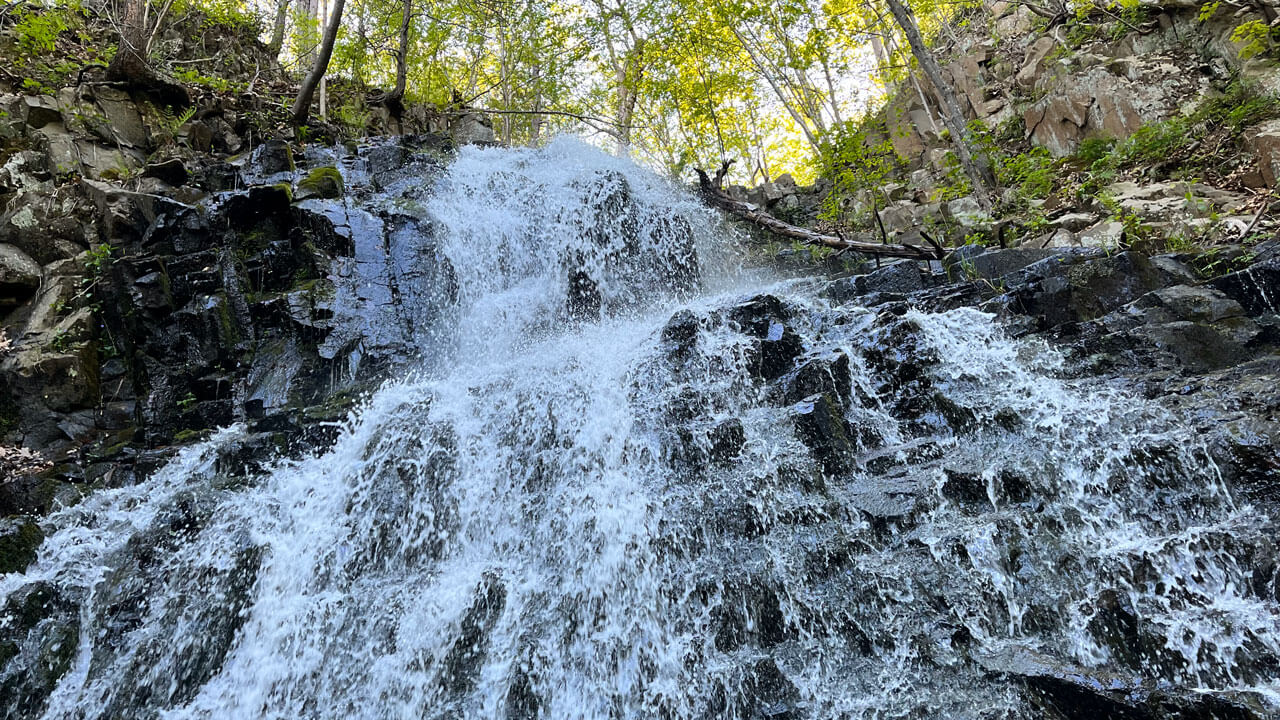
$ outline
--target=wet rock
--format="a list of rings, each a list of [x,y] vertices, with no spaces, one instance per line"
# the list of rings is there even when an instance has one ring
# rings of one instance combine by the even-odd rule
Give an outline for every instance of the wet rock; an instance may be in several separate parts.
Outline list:
[[[731,579],[720,589],[719,603],[713,612],[715,631],[714,641],[717,651],[732,652],[748,644],[761,648],[773,647],[787,640],[790,634],[778,592],[766,579],[760,578]]]
[[[341,173],[334,167],[321,167],[310,171],[303,179],[298,182],[295,199],[301,200],[313,197],[325,199],[339,198],[343,192],[343,181]]]
[[[576,270],[569,275],[566,303],[567,312],[570,318],[577,321],[595,321],[601,318],[603,307],[603,299],[596,283],[586,271]]]
[[[1029,648],[1013,648],[996,655],[980,656],[979,663],[990,672],[1015,679],[1024,685],[1031,700],[1042,711],[1069,720],[1092,720],[1105,717],[1121,720],[1260,720],[1268,716],[1260,700],[1245,693],[1198,692],[1160,686],[1132,675],[1106,668],[1086,668],[1048,656]]]
[[[199,567],[201,592],[185,593],[176,600],[163,601],[156,597],[186,588],[164,587],[175,580],[164,577],[165,564],[144,556],[128,572],[142,575],[115,576],[120,583],[142,593],[137,607],[114,606],[115,616],[104,623],[116,635],[144,622],[180,623],[183,631],[173,636],[141,637],[125,661],[113,667],[119,678],[102,702],[104,713],[120,717],[144,714],[151,708],[170,707],[193,699],[201,687],[220,670],[246,617],[260,563],[261,549],[248,544],[232,549],[226,567]],[[205,518],[191,515],[182,507],[177,513],[164,518],[169,536],[192,539]],[[123,648],[102,642],[101,636],[94,646],[95,663],[104,665]],[[157,665],[172,668],[172,675],[157,677],[152,671]]]
[[[713,461],[724,464],[730,463],[740,455],[746,441],[745,432],[742,422],[735,417],[717,424],[708,432],[708,440],[710,447],[710,456]]]
[[[859,450],[856,433],[845,419],[841,405],[831,394],[819,394],[806,399],[796,404],[793,410],[793,417],[798,437],[813,453],[828,475],[838,475],[846,473],[854,467],[856,456]]]
[[[773,659],[764,659],[759,661],[751,668],[744,683],[743,692],[750,704],[751,710],[747,717],[758,717],[770,720],[799,720],[803,717],[804,709],[800,704],[800,693],[796,687],[779,668]]]
[[[0,623],[7,630],[0,642],[0,707],[5,707],[10,717],[37,717],[42,714],[50,694],[60,679],[70,668],[75,657],[80,631],[78,609],[51,584],[39,582],[24,586],[7,598]]]
[[[255,148],[249,159],[250,166],[256,175],[263,177],[270,177],[282,173],[295,171],[295,164],[292,150],[288,144],[280,140],[268,140]]]
[[[1215,323],[1223,320],[1245,316],[1245,310],[1239,303],[1217,290],[1209,287],[1196,287],[1185,285],[1176,285],[1149,293],[1133,303],[1134,309],[1144,313],[1147,322],[1177,319],[1201,323]]]
[[[1066,323],[1086,321],[1099,317],[1126,304],[1151,291],[1185,281],[1192,276],[1190,271],[1154,261],[1136,252],[1124,252],[1110,255],[1061,254],[1033,264],[1008,279],[1016,285],[1010,289],[1010,309],[1016,313],[1037,316],[1041,330]]]
[[[979,278],[995,280],[1016,272],[1032,264],[1054,256],[1056,251],[1050,248],[1025,248],[1018,248],[982,251],[965,258],[954,261],[948,269],[949,276],[955,281],[971,280]]]
[[[868,273],[832,282],[822,294],[840,305],[858,300],[860,303],[867,304],[867,296],[875,294],[897,297],[924,290],[930,283],[918,263],[911,261],[901,261]]]
[[[1245,269],[1227,274],[1210,281],[1210,285],[1241,305],[1250,316],[1280,312],[1280,259],[1273,259],[1256,263]]]
[[[793,369],[796,360],[804,351],[803,339],[789,325],[792,315],[791,310],[773,295],[763,295],[751,299],[733,308],[728,314],[728,320],[733,327],[758,340],[748,358],[748,365],[753,376],[768,381],[776,379]]]
[[[816,394],[830,394],[840,402],[847,405],[853,402],[853,395],[849,359],[843,351],[837,351],[829,355],[812,358],[801,362],[798,368],[783,381],[783,401],[788,404],[794,404]]]
[[[487,652],[489,635],[505,608],[506,600],[506,589],[496,577],[486,576],[477,590],[473,603],[462,619],[458,637],[444,658],[441,677],[445,690],[453,694],[463,694],[470,691],[476,685],[479,670]]]
[[[0,575],[24,571],[36,558],[38,549],[43,539],[43,534],[38,524],[33,519],[11,517],[0,520]]]
[[[681,362],[691,357],[695,350],[699,331],[699,318],[691,311],[686,309],[678,312],[670,319],[661,332],[661,337],[668,350],[670,357]]]

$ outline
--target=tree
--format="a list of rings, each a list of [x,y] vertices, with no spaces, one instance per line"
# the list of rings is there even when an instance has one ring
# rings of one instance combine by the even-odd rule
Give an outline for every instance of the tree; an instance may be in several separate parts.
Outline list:
[[[990,210],[996,183],[990,164],[985,155],[975,149],[973,141],[951,84],[944,79],[941,69],[922,38],[912,11],[902,0],[886,0],[891,13],[906,37],[912,52],[923,73],[938,93],[942,106],[942,119],[950,134],[957,159],[972,183],[975,197],[984,210]]]
[[[608,68],[612,73],[613,108],[614,122],[612,133],[619,153],[627,152],[631,143],[632,127],[646,72],[651,61],[650,40],[640,22],[646,16],[653,16],[658,12],[653,3],[645,2],[629,3],[625,0],[594,0],[596,15],[589,27],[599,33],[599,41],[605,49]]]
[[[278,58],[283,47],[287,25],[287,21],[290,2],[287,0],[277,0],[276,13],[275,13],[271,38],[268,44],[268,49],[273,57]]]
[[[303,82],[292,108],[291,115],[292,122],[296,126],[304,125],[309,117],[311,103],[316,90],[327,71],[333,52],[346,0],[335,0],[314,64]]]
[[[107,79],[125,84],[132,88],[145,92],[170,105],[187,105],[191,100],[185,88],[176,82],[165,78],[152,67],[148,61],[151,39],[158,28],[168,8],[168,3],[152,17],[148,0],[125,0],[123,16],[118,20],[119,42],[117,50],[106,70]]]
[[[399,33],[398,44],[396,54],[396,76],[394,88],[386,98],[386,102],[398,116],[407,87],[408,59],[410,47],[410,31],[413,15],[413,9],[412,0],[403,0],[403,13]]]

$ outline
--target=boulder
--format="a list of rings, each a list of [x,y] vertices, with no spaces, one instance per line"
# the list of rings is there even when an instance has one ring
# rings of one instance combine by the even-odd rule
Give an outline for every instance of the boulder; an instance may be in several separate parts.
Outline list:
[[[1102,221],[1082,231],[1076,236],[1075,243],[1081,247],[1114,248],[1118,247],[1125,234],[1125,227],[1123,223],[1115,221]]]
[[[298,181],[295,199],[301,200],[313,197],[325,199],[333,199],[341,196],[343,192],[343,177],[336,167],[328,166],[313,169],[302,179]]]
[[[62,115],[57,100],[50,96],[24,96],[26,123],[31,130],[40,129],[52,123],[61,123]]]
[[[1062,215],[1052,220],[1051,225],[1056,228],[1062,228],[1074,233],[1081,231],[1095,223],[1097,219],[1093,214],[1077,212]]]
[[[95,90],[95,101],[105,117],[113,139],[117,144],[146,151],[150,143],[149,135],[138,110],[138,106],[125,91],[103,87]]]
[[[449,133],[456,145],[478,144],[491,143],[495,141],[495,137],[491,121],[488,116],[478,113],[468,113],[456,117],[450,121]]]
[[[1067,323],[1082,322],[1098,318],[1131,302],[1151,291],[1188,281],[1195,277],[1189,270],[1175,263],[1160,262],[1136,252],[1104,254],[1094,249],[1082,248],[1076,252],[1065,251],[1035,263],[1007,277],[1009,308],[1013,313],[1032,316],[1038,329],[1043,330]]]
[[[0,167],[0,194],[26,191],[49,190],[52,186],[52,175],[48,156],[39,152],[27,150],[14,153]]]
[[[1269,121],[1248,131],[1245,136],[1246,145],[1257,160],[1258,169],[1266,186],[1275,187],[1277,179],[1280,175],[1280,119]]]
[[[991,214],[982,209],[976,198],[969,196],[950,201],[946,205],[946,215],[963,227],[969,229],[988,226],[992,220]]]
[[[82,188],[76,185],[65,185],[54,188],[20,191],[6,212],[0,216],[0,242],[16,246],[41,265],[72,257],[83,251],[88,242],[97,240],[97,218],[91,205],[84,195]]]
[[[293,153],[289,145],[282,140],[268,140],[254,149],[249,159],[249,167],[255,176],[266,178],[288,172],[292,172],[295,168]]]
[[[162,161],[148,164],[143,171],[143,176],[158,179],[173,187],[179,187],[187,183],[190,178],[190,173],[182,160],[177,157]]]
[[[23,303],[34,295],[39,288],[42,276],[41,267],[25,253],[13,245],[0,244],[0,310],[11,308]]]
[[[1055,38],[1049,35],[1041,35],[1027,51],[1021,68],[1015,76],[1015,83],[1020,87],[1027,90],[1033,88],[1043,72],[1042,68],[1048,55],[1058,46]]]

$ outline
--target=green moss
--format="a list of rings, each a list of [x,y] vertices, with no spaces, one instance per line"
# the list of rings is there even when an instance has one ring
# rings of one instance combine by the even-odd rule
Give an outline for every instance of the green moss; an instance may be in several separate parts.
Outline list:
[[[9,524],[7,528],[0,530],[0,574],[5,574],[24,571],[36,558],[38,549],[44,538],[42,531],[35,521],[28,519],[20,519]]]
[[[207,432],[207,429],[187,429],[178,432],[174,435],[173,444],[188,444],[202,439]]]
[[[234,347],[241,341],[241,335],[230,313],[230,303],[225,293],[220,293],[216,296],[218,301],[215,309],[218,315],[220,333],[223,341],[229,347]]]
[[[289,182],[282,182],[274,185],[273,188],[282,192],[285,194],[289,202],[293,202],[294,196],[293,189]],[[292,160],[291,165],[292,167]]]
[[[328,166],[314,169],[308,173],[306,177],[298,182],[298,190],[306,192],[306,196],[315,196],[327,199],[337,198],[343,194],[343,182],[341,174],[336,167]]]

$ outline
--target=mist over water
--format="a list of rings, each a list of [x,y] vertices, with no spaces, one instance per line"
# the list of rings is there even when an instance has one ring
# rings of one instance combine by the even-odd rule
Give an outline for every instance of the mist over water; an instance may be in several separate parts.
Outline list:
[[[38,582],[56,589],[60,604],[33,642],[75,646],[46,706],[31,716],[10,708],[7,718],[1042,718],[1010,676],[1036,667],[1093,668],[1122,686],[1250,691],[1279,711],[1280,620],[1241,556],[1268,531],[1258,512],[1235,501],[1191,431],[1179,420],[1102,381],[1061,380],[1056,352],[1033,341],[1011,341],[990,316],[971,309],[892,316],[822,300],[817,281],[771,281],[741,270],[737,244],[694,199],[631,163],[561,139],[540,150],[463,149],[422,208],[454,283],[447,310],[418,319],[429,368],[384,385],[346,422],[334,446],[246,479],[228,479],[215,459],[245,429],[226,428],[135,487],[99,491],[47,518],[39,561],[24,573],[0,577],[0,595],[17,598]]]

